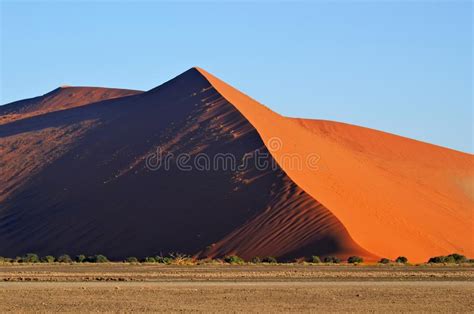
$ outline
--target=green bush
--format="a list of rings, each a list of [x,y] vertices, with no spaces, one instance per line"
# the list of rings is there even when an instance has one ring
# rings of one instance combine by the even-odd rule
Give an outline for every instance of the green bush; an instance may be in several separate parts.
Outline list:
[[[262,260],[263,263],[269,263],[273,264],[277,263],[277,259],[276,258],[271,256],[266,256],[268,257],[264,257]]]
[[[22,262],[29,263],[36,263],[40,262],[40,259],[37,254],[31,253],[27,253],[26,255],[21,258]]]
[[[468,261],[468,259],[463,255],[456,253],[454,253],[447,256],[449,257],[447,258],[452,257],[455,261],[457,263],[464,263]]]
[[[347,260],[348,263],[353,263],[351,264],[357,263],[361,263],[363,262],[363,258],[358,256],[350,256]]]
[[[104,263],[109,262],[108,258],[106,256],[99,254],[97,255],[88,256],[84,261],[86,262],[93,263]]]
[[[232,264],[243,264],[244,262],[244,260],[238,256],[234,255],[230,256],[228,256],[224,257],[224,261],[227,263]]]
[[[262,262],[261,258],[257,256],[255,258],[254,256],[251,260],[252,263],[258,264]]]
[[[5,257],[1,257],[0,255],[0,263],[6,263],[13,262],[13,259]]]
[[[99,254],[97,255],[95,255],[94,258],[96,263],[108,263],[109,261],[109,260],[105,255]]]
[[[455,257],[450,255],[444,257],[444,262],[446,263],[455,264],[456,262]]]
[[[387,258],[381,258],[378,263],[385,264],[389,264],[391,261]]]
[[[126,260],[126,262],[131,263],[138,263],[138,259],[135,257],[127,257]]]
[[[311,263],[321,263],[321,260],[319,256],[311,256]]]
[[[50,255],[46,255],[48,256],[45,256],[41,258],[41,262],[46,263],[54,263],[55,261],[55,257]]]
[[[71,257],[67,254],[62,254],[64,255],[60,255],[57,259],[58,262],[63,263],[71,263],[72,261]]]
[[[145,257],[143,260],[144,263],[155,263],[156,261],[157,260],[153,257]]]
[[[474,259],[468,259],[468,261],[466,262],[470,263],[474,263]]]
[[[332,256],[328,256],[324,258],[324,262],[327,263],[340,263],[340,259],[338,257]]]
[[[454,253],[447,256],[439,256],[431,257],[428,261],[428,263],[465,263],[469,261],[464,255],[456,254],[458,253]]]
[[[406,264],[408,261],[408,259],[404,256],[400,256],[394,261],[397,263]]]
[[[446,258],[446,256],[434,256],[436,257],[431,257],[428,261],[428,263],[444,263]]]
[[[168,265],[172,263],[173,262],[173,258],[171,257],[156,256],[155,259],[156,262],[159,263],[164,264],[168,264]]]
[[[78,254],[75,258],[75,261],[79,263],[82,263],[86,261],[87,259],[87,257],[85,255],[81,254],[79,256]]]

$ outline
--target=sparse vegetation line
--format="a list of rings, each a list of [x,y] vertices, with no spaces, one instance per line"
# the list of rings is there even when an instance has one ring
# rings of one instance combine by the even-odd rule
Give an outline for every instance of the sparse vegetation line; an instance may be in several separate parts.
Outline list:
[[[262,257],[254,257],[246,261],[242,258],[236,255],[230,255],[222,258],[208,259],[210,258],[200,259],[188,255],[179,253],[171,253],[167,256],[158,255],[156,256],[148,256],[141,258],[133,257],[128,257],[122,260],[111,260],[104,255],[100,254],[87,256],[82,253],[73,257],[67,254],[63,254],[56,257],[52,255],[48,255],[41,257],[37,254],[33,253],[28,253],[23,256],[18,256],[14,258],[0,257],[0,263],[5,264],[9,263],[13,264],[26,263],[101,263],[118,262],[140,264],[149,264],[153,263],[167,265],[188,265],[211,264],[230,264],[234,265],[257,264],[316,264],[320,265],[329,264],[333,265],[344,264],[365,264],[364,259],[359,256],[351,256],[344,262],[339,258],[335,256],[328,256],[321,258],[315,255],[308,258],[300,258],[293,261],[279,261],[274,257],[270,256]],[[432,257],[425,263],[419,263],[415,265],[432,264],[474,264],[474,259],[469,259],[463,255],[456,253],[445,256],[438,256]],[[410,265],[408,259],[403,256],[399,256],[393,261],[387,258],[382,258],[376,263],[382,265],[391,265],[395,264],[406,265]],[[375,263],[365,263],[370,265]]]

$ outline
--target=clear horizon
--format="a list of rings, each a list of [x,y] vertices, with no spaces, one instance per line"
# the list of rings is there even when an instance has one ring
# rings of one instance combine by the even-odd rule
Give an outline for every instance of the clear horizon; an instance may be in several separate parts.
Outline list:
[[[472,70],[472,5],[471,1],[382,3],[361,2],[273,3],[200,3],[54,2],[15,2],[2,0],[1,5],[1,104],[42,95],[62,85],[81,86],[94,86],[149,90],[194,66],[203,68],[280,114],[288,116],[339,121],[376,129],[466,152],[473,153]]]

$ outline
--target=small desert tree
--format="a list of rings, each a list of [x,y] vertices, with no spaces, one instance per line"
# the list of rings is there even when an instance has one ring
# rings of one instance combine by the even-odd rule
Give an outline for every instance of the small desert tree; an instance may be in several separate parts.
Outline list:
[[[55,262],[55,257],[50,255],[46,255],[48,256],[45,256],[41,258],[41,262],[46,263],[51,263]]]
[[[396,263],[405,264],[409,261],[408,260],[405,256],[399,256],[395,261]]]
[[[361,263],[363,262],[363,258],[358,256],[350,256],[347,260],[347,262],[353,264],[357,263]]]
[[[94,255],[93,258],[94,262],[97,263],[105,263],[109,262],[108,258],[104,255],[100,254],[96,255]]]
[[[131,263],[138,263],[138,259],[135,257],[127,257],[126,260],[126,262]]]
[[[21,258],[22,262],[29,263],[36,263],[40,262],[40,259],[37,254],[31,253],[27,253],[26,255]]]
[[[227,263],[232,264],[244,264],[244,260],[238,256],[234,255],[230,255],[232,256],[228,256],[224,257],[224,261]]]
[[[261,258],[257,256],[255,258],[254,256],[251,260],[252,263],[258,264],[262,262]]]
[[[340,263],[340,259],[338,257],[332,256],[328,256],[324,258],[324,262],[327,263]]]
[[[71,263],[72,261],[71,257],[67,254],[62,254],[64,255],[60,255],[57,259],[58,262],[63,263]]]
[[[271,256],[266,256],[268,257],[264,257],[262,260],[263,264],[264,263],[276,264],[277,263],[277,259],[276,258]]]
[[[381,258],[379,261],[379,263],[384,264],[389,264],[390,262],[391,261],[387,258]]]
[[[75,261],[79,263],[82,263],[86,261],[87,257],[85,255],[81,254],[79,256],[78,254],[75,258]]]
[[[465,256],[457,253],[452,253],[454,254],[451,254],[447,256],[448,258],[451,257],[454,259],[455,263],[459,263],[458,264],[467,262],[468,260]]]
[[[144,258],[143,262],[146,263],[155,263],[156,261],[157,260],[153,257],[150,257],[148,256]]]
[[[313,255],[312,257],[311,255],[311,262],[314,263],[321,263],[321,260],[319,256],[317,256]]]
[[[446,258],[446,256],[434,256],[436,257],[431,257],[428,261],[428,263],[444,263]]]

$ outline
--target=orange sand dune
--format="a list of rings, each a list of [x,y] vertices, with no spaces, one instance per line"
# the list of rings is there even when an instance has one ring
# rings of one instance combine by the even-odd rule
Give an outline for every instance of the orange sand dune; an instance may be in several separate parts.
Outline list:
[[[376,258],[354,242],[338,219],[326,208],[300,188],[279,167],[258,169],[252,162],[244,169],[219,168],[209,171],[201,171],[195,168],[184,171],[172,163],[171,168],[152,171],[145,166],[146,159],[159,147],[170,155],[185,153],[193,158],[202,153],[212,159],[225,152],[240,161],[258,151],[273,165],[273,160],[257,131],[234,106],[222,97],[197,70],[192,69],[166,83],[145,93],[54,112],[0,125],[0,145],[9,151],[9,159],[0,163],[0,170],[15,174],[15,168],[24,169],[18,182],[12,174],[6,182],[16,187],[9,190],[0,210],[0,255],[17,255],[32,251],[41,254],[84,254],[102,253],[114,258],[150,255],[177,251],[205,257],[238,254],[245,258],[270,255],[285,259],[314,255],[336,255],[343,258],[353,254],[370,259]],[[16,159],[35,165],[34,172],[20,167]],[[33,150],[35,156],[32,161],[26,157]],[[50,143],[44,151],[42,143]]]
[[[332,212],[343,224],[356,243],[373,254],[392,258],[403,255],[416,262],[426,261],[430,256],[459,252],[470,256],[474,255],[473,221],[474,198],[473,193],[474,171],[474,160],[472,155],[394,135],[357,126],[328,121],[297,119],[282,117],[203,70],[198,69],[222,95],[238,109],[257,130],[265,143],[270,143],[276,136],[281,142],[281,149],[271,151],[273,156],[293,181]],[[317,154],[319,158],[317,168],[305,166],[301,170],[291,166],[287,156],[297,153],[303,160],[312,154]]]
[[[42,96],[10,103],[0,107],[0,125],[15,122],[15,124],[10,124],[10,136],[3,136],[0,140],[0,168],[2,172],[0,178],[0,201],[10,193],[17,189],[36,173],[65,153],[70,145],[79,138],[89,129],[98,123],[97,117],[91,117],[87,120],[75,121],[69,121],[65,118],[57,120],[45,128],[37,128],[36,124],[41,124],[47,116],[45,114],[67,109],[86,105],[110,99],[141,93],[137,91],[107,88],[83,87],[60,87]],[[39,118],[31,120],[35,115]],[[14,129],[22,129],[15,133]]]
[[[102,253],[114,258],[151,255],[178,251],[204,257],[219,257],[236,253],[245,258],[272,255],[284,260],[313,255],[362,256],[367,260],[404,255],[414,262],[426,261],[428,257],[456,252],[474,257],[473,220],[473,156],[448,149],[361,127],[336,122],[288,118],[277,114],[201,69],[194,68],[147,92],[101,90],[90,99],[90,90],[69,88],[44,95],[49,100],[16,102],[0,110],[0,173],[0,255],[13,256],[32,251],[41,254],[89,254]],[[240,162],[250,155],[253,160],[256,152],[263,154],[268,162],[277,166],[262,169],[252,162],[245,169],[221,167],[204,172],[194,167],[184,170],[176,164],[179,155],[184,153],[192,159],[204,154],[212,159],[227,153]],[[158,149],[174,156],[169,169],[150,169],[145,163]]]
[[[122,89],[91,87],[78,87],[62,86],[42,96],[37,97],[14,102],[0,106],[0,125],[17,120],[39,115],[55,111],[81,106],[95,102],[141,93],[141,91]]]

